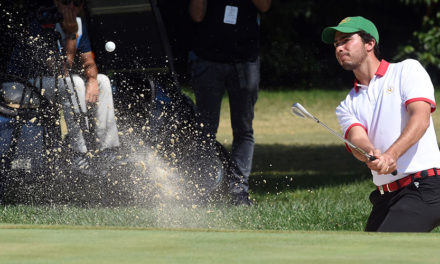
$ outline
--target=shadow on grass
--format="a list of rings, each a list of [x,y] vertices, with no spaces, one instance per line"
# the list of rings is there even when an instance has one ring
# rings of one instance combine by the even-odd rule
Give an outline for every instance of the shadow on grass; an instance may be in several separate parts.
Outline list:
[[[308,189],[346,184],[366,180],[371,178],[370,170],[361,162],[356,159],[342,146],[299,146],[277,145],[256,145],[255,149],[252,174],[250,178],[250,189],[255,193],[276,193],[282,191],[298,189]]]

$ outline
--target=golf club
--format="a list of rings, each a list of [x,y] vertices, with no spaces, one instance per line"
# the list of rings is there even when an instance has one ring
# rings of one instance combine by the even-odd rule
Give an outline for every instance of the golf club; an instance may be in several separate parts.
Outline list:
[[[300,104],[296,102],[292,105],[291,110],[292,114],[293,114],[302,118],[304,118],[312,120],[319,124],[325,128],[338,138],[344,142],[353,149],[354,149],[367,158],[371,161],[378,159],[374,156],[369,154],[362,149],[356,146],[352,143],[343,137],[325,124],[320,121],[320,120],[311,114]],[[392,175],[397,175],[397,170],[396,170],[392,172]]]

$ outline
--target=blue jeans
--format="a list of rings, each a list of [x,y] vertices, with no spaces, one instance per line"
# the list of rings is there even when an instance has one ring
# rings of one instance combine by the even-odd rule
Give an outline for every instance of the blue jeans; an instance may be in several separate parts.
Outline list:
[[[236,171],[234,171],[229,183],[231,193],[236,194],[243,192],[248,193],[248,179],[251,171],[254,148],[254,141],[252,124],[254,116],[254,107],[257,100],[260,76],[260,61],[240,63],[230,64],[220,63],[204,60],[191,53],[190,56],[192,83],[196,98],[196,103],[197,109],[201,116],[201,119],[204,124],[204,132],[215,138],[219,124],[222,97],[226,91],[228,92],[231,116],[231,122],[233,133],[232,158],[236,165]]]

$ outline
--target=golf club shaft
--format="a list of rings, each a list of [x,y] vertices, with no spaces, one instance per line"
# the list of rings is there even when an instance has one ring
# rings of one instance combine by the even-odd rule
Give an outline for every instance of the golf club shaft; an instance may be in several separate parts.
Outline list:
[[[373,155],[371,155],[367,153],[367,152],[360,148],[355,145],[348,140],[344,138],[338,133],[323,123],[317,118],[311,114],[304,108],[300,105],[298,105],[302,108],[303,108],[304,112],[302,110],[301,112],[312,118],[312,119],[330,132],[338,138],[344,142],[350,147],[355,150],[359,153],[366,157],[369,161],[373,161],[377,159],[378,158]],[[395,176],[398,172],[395,169],[391,174]]]
[[[329,131],[345,143],[353,149],[354,149],[367,158],[371,161],[375,160],[377,158],[369,154],[362,149],[356,146],[348,140],[344,138],[339,134],[329,127],[323,123],[316,119],[316,122]]]

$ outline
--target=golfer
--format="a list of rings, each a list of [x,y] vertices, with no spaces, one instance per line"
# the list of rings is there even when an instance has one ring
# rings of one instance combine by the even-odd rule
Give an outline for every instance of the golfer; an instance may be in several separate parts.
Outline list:
[[[323,42],[334,45],[336,58],[343,69],[353,71],[355,78],[354,87],[336,109],[338,120],[347,139],[378,159],[370,161],[356,151],[351,152],[356,158],[366,163],[371,170],[374,184],[378,187],[370,195],[370,200],[373,206],[365,228],[366,231],[392,232],[428,232],[440,224],[440,155],[431,114],[436,108],[433,85],[426,71],[418,61],[409,59],[396,63],[390,63],[379,58],[379,34],[374,24],[367,19],[359,16],[344,18],[337,26],[325,28],[322,33]],[[391,175],[394,170],[398,172],[396,176]]]

